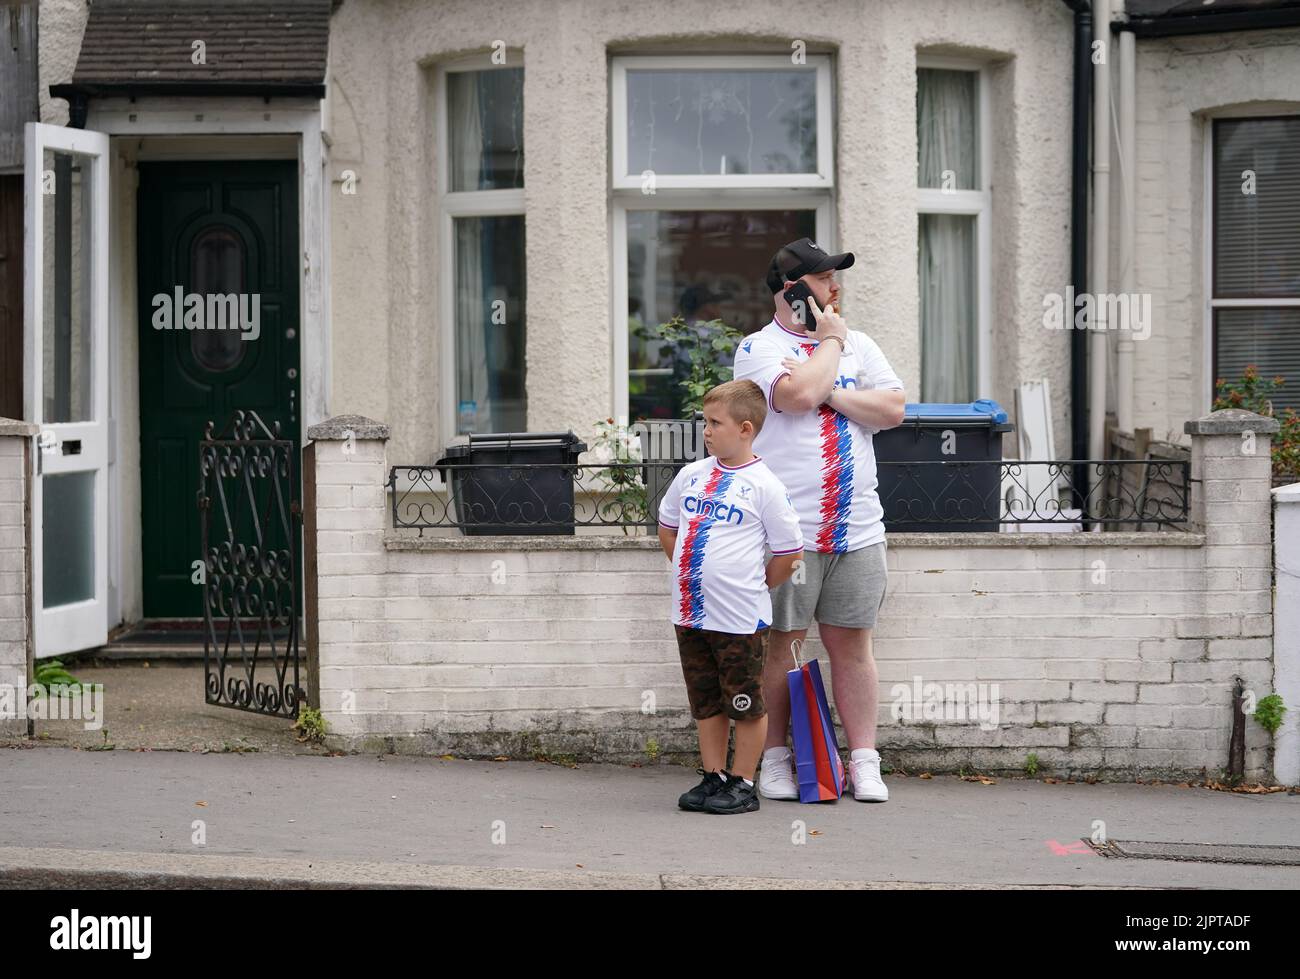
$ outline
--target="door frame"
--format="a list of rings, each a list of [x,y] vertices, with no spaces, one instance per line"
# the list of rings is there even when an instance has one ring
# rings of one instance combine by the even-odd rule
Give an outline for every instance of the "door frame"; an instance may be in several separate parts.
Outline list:
[[[259,158],[256,137],[291,137],[298,166],[298,200],[300,331],[299,443],[306,428],[327,418],[330,399],[329,266],[328,151],[323,136],[323,100],[303,97],[269,99],[227,96],[92,98],[85,128],[108,134],[113,142],[111,174],[116,243],[130,246],[111,250],[109,284],[109,332],[113,361],[110,365],[109,626],[138,617],[144,605],[140,514],[123,517],[123,497],[139,498],[141,476],[137,445],[131,445],[131,435],[138,436],[138,369],[121,361],[122,337],[139,329],[134,270],[136,260],[134,159],[124,167],[116,146],[143,136],[156,148],[137,159],[187,161]],[[180,137],[166,153],[157,152],[155,137]],[[136,387],[124,407],[123,381]],[[135,461],[134,467],[115,464],[122,459]],[[129,594],[124,594],[123,582],[130,582]],[[265,158],[290,158],[276,154]],[[127,417],[134,408],[137,418]]]

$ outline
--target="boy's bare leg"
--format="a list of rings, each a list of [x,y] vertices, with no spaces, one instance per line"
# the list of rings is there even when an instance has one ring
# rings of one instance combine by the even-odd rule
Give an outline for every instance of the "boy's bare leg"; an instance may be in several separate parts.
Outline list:
[[[791,644],[794,639],[804,639],[808,633],[806,629],[788,632],[771,629],[763,677],[763,695],[769,721],[766,728],[764,748],[785,747],[790,725],[789,689],[786,673],[795,666],[791,652]]]
[[[734,758],[731,773],[753,781],[755,777],[756,767],[762,751],[768,728],[768,716],[765,714],[759,718],[737,719],[736,724]]]
[[[711,717],[697,721],[700,748],[701,766],[706,772],[718,772],[725,769],[730,720],[725,711]],[[739,752],[739,740],[736,751]]]

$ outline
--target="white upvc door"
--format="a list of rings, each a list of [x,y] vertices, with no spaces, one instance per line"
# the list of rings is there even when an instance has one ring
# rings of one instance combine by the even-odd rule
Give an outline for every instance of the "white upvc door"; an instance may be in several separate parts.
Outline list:
[[[32,496],[34,654],[39,658],[102,645],[107,640],[108,345],[107,341],[108,263],[109,140],[106,134],[29,122],[26,126],[24,316],[25,419],[40,425],[35,454],[37,474]]]

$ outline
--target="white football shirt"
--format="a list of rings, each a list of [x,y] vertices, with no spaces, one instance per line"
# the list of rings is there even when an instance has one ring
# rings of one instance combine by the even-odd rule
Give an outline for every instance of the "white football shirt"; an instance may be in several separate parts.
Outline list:
[[[776,555],[795,553],[803,549],[803,537],[796,511],[784,486],[759,457],[742,466],[729,467],[710,456],[685,465],[662,497],[658,517],[660,525],[678,531],[672,561],[674,624],[733,634],[750,634],[769,626],[772,615],[770,594],[765,579],[765,546]]]
[[[805,334],[789,330],[774,318],[767,326],[741,340],[735,356],[734,378],[755,380],[768,398],[769,412],[753,447],[788,490],[799,515],[808,548],[824,553],[842,553],[866,547],[884,539],[883,512],[876,492],[877,478],[872,439],[875,430],[860,425],[825,404],[800,415],[776,410],[771,394],[778,380],[791,372],[781,364],[786,357],[805,362],[818,345]],[[903,390],[903,386],[878,345],[862,331],[849,330],[834,387]]]

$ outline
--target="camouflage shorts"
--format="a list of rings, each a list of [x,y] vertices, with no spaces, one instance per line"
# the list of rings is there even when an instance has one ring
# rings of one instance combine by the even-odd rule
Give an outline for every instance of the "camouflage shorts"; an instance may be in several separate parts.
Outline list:
[[[770,629],[764,629],[752,634],[733,634],[675,625],[683,671],[693,718],[703,720],[725,711],[732,719],[756,719],[766,714],[762,691],[762,679]]]

